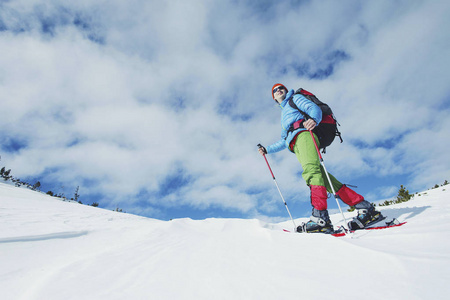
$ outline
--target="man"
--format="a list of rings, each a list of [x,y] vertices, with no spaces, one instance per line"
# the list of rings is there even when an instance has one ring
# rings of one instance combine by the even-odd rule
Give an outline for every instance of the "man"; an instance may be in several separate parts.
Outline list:
[[[309,221],[305,224],[298,226],[297,232],[310,232],[333,233],[333,226],[328,215],[327,204],[328,192],[332,192],[332,190],[322,166],[310,132],[322,121],[322,111],[317,105],[302,95],[298,94],[294,94],[294,90],[289,91],[283,84],[277,83],[272,87],[272,97],[278,104],[282,110],[281,115],[281,139],[277,142],[267,147],[260,147],[259,151],[261,155],[274,153],[288,148],[295,153],[298,160],[302,166],[303,170],[302,176],[310,188],[311,201],[312,207],[312,214]],[[348,223],[351,229],[362,228],[367,225],[373,223],[382,218],[381,214],[375,210],[373,206],[360,195],[345,185],[340,182],[332,175],[328,173],[334,189],[337,195],[342,201],[350,206],[354,206],[358,211],[358,216]],[[295,109],[288,104],[291,97],[299,110]],[[296,129],[293,128],[293,124],[299,120],[302,125]],[[305,120],[300,110],[304,112],[310,118]],[[316,134],[313,134],[318,146],[319,140]]]

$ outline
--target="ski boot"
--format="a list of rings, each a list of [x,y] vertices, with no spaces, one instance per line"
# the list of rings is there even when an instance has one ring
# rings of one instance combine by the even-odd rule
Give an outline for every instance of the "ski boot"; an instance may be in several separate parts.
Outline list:
[[[348,223],[349,230],[356,230],[364,228],[380,221],[386,218],[378,211],[376,211],[374,207],[368,202],[364,200],[362,203],[359,203],[354,207],[357,208],[358,213],[356,217]]]
[[[310,219],[307,223],[303,223],[297,227],[297,232],[302,233],[324,233],[329,234],[334,232],[333,226],[329,218],[328,211],[324,210],[320,211],[313,208],[313,213]]]

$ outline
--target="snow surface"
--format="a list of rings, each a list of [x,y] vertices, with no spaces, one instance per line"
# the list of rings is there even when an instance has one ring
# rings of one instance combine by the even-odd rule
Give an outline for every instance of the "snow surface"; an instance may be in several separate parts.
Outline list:
[[[328,235],[287,233],[282,228],[292,229],[292,221],[276,224],[270,224],[257,220],[231,219],[211,219],[201,220],[181,219],[163,221],[67,202],[36,192],[0,183],[0,299],[7,299],[182,299],[430,299],[447,299],[450,292],[450,204],[450,185],[430,190],[406,203],[381,208],[384,214],[408,222],[401,227],[379,230],[357,232],[351,237],[336,238]],[[331,215],[335,227],[343,223],[341,214]],[[349,219],[355,213],[345,213]],[[296,219],[297,224],[307,219]]]

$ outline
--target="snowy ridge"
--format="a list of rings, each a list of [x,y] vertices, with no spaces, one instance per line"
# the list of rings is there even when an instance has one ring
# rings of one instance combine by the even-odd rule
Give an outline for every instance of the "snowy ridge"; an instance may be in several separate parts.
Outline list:
[[[351,238],[336,238],[325,235],[285,233],[280,229],[293,227],[291,220],[274,225],[257,220],[231,219],[211,219],[201,220],[181,219],[162,221],[66,202],[38,193],[0,183],[0,288],[3,299],[202,299],[347,299],[363,294],[365,299],[427,299],[447,299],[450,264],[449,242],[450,192],[446,187],[430,190],[409,202],[380,208],[387,215],[409,223],[401,227],[357,233]],[[335,226],[342,224],[340,213],[330,216]],[[295,219],[298,224],[307,219]],[[350,219],[353,213],[346,213]]]
[[[78,237],[84,235],[88,233],[87,231],[82,231],[76,232],[67,232],[53,233],[40,235],[24,236],[20,236],[8,238],[4,238],[0,239],[0,243],[17,242],[41,241],[43,240],[54,239],[58,239],[71,238]]]

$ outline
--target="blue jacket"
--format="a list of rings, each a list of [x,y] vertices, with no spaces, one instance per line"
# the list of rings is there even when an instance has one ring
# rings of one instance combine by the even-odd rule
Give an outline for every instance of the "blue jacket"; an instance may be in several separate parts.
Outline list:
[[[311,117],[318,125],[322,119],[322,112],[320,108],[314,103],[302,95],[298,94],[294,94],[294,90],[292,90],[287,93],[285,100],[280,104],[282,110],[281,115],[281,139],[277,142],[271,145],[266,148],[267,153],[274,153],[288,148],[293,138],[300,132],[307,130],[303,128],[288,132],[289,129],[293,123],[304,118],[302,114],[297,110],[291,107],[288,102],[291,97],[293,97],[293,100],[297,107]]]

